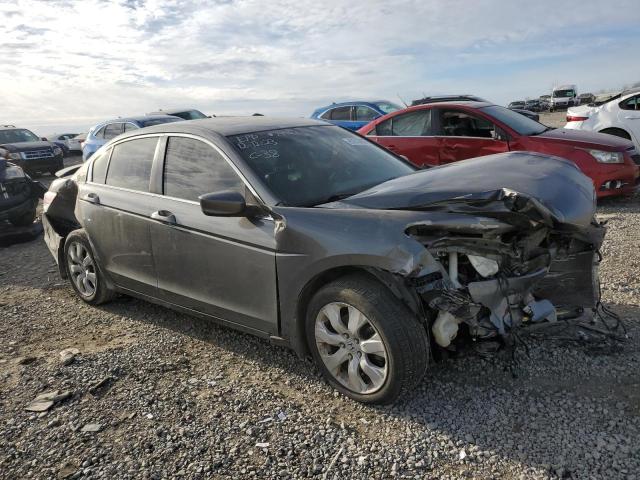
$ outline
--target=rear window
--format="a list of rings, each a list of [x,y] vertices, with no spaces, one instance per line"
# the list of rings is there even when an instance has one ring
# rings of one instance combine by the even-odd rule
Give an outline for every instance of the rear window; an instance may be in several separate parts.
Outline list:
[[[334,120],[345,121],[349,121],[350,119],[351,112],[351,108],[352,107],[348,106],[346,107],[342,107],[334,108],[331,112],[331,119]]]
[[[99,152],[93,156],[92,177],[92,182],[104,184],[105,182],[108,164],[109,156],[112,149],[107,149],[109,150]]]
[[[159,118],[154,118],[149,120],[139,121],[139,122],[142,126],[143,127],[147,127],[166,123],[170,123],[180,121],[184,120],[183,119],[178,117],[163,117]]]
[[[146,138],[136,139],[114,145],[106,177],[106,184],[117,187],[146,192],[149,190],[149,186],[151,169],[158,139],[157,137],[150,137]]]

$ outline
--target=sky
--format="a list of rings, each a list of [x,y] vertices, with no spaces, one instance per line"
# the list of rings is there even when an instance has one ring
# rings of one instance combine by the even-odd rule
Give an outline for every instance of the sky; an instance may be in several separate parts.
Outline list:
[[[0,0],[0,123],[30,127],[41,135],[68,130],[85,130],[97,122],[119,116],[139,115],[162,108],[191,107],[215,115],[245,115],[257,112],[273,116],[309,116],[315,108],[339,101],[362,99],[410,100],[433,94],[475,94],[499,104],[549,93],[554,84],[577,84],[579,92],[614,90],[640,81],[640,0],[524,0],[349,0],[111,0]]]

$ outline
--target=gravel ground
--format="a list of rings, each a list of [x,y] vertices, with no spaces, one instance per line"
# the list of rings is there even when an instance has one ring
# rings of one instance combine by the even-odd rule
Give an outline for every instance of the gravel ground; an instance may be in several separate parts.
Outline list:
[[[425,478],[532,479],[555,478],[640,479],[640,281],[637,273],[640,266],[640,197],[604,202],[598,213],[610,223],[601,268],[604,301],[625,320],[630,338],[621,342],[569,324],[540,331],[527,337],[529,356],[522,352],[515,379],[502,358],[483,360],[471,351],[433,365],[414,395],[390,408],[366,407],[340,396],[322,382],[316,369],[290,352],[255,338],[137,300],[124,297],[96,309],[83,304],[57,276],[55,265],[41,238],[0,250],[0,478],[319,478]],[[38,395],[54,391],[53,406],[41,414],[24,410]],[[61,350],[76,348],[61,358]]]

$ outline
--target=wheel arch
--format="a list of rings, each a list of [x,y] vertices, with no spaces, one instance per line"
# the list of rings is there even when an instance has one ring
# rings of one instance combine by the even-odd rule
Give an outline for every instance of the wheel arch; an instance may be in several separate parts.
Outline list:
[[[295,311],[295,318],[291,320],[291,326],[288,337],[289,344],[298,355],[303,358],[308,357],[310,353],[306,341],[305,321],[309,304],[314,294],[326,285],[342,277],[361,274],[375,280],[386,288],[415,314],[420,318],[422,314],[422,307],[416,292],[411,289],[402,276],[376,267],[352,265],[346,265],[330,268],[319,273],[309,280],[300,291],[297,300]]]
[[[614,135],[631,140],[632,140],[632,138],[630,132],[623,128],[615,126],[611,126],[613,127],[608,127],[598,130],[598,133],[602,133],[607,134]],[[624,135],[617,135],[614,132],[622,133]]]

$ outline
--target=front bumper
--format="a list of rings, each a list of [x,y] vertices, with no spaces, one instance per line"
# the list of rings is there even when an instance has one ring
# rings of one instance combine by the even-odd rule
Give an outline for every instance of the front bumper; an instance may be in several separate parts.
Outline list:
[[[30,159],[14,160],[14,162],[24,170],[28,172],[47,172],[60,169],[64,167],[63,156],[62,154],[56,156],[37,159]]]
[[[629,163],[614,165],[602,165],[602,167],[589,175],[592,179],[596,193],[598,198],[632,194],[638,186],[640,182],[640,169],[637,165]]]
[[[58,235],[50,223],[46,214],[46,213],[42,215],[42,223],[44,231],[44,240],[50,252],[58,265],[59,271],[62,278],[66,278],[66,272],[64,271],[63,264],[61,261],[62,255],[62,248],[64,244],[64,238]]]
[[[9,220],[7,219],[13,218],[20,217],[32,211],[36,208],[38,199],[27,197],[20,200],[16,201],[10,203],[11,206],[7,205],[6,203],[0,202],[0,221]]]

